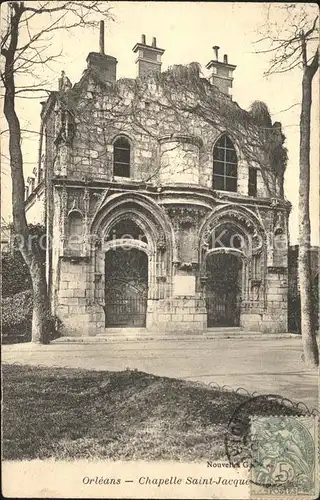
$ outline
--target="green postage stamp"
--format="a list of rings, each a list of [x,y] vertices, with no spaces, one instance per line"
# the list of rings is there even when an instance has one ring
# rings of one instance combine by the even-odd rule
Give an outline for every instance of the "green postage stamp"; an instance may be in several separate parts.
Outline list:
[[[251,417],[251,448],[252,452],[251,485],[251,498],[277,498],[281,497],[296,498],[317,498],[319,489],[319,437],[318,430],[319,421],[317,416],[271,416],[267,417]]]

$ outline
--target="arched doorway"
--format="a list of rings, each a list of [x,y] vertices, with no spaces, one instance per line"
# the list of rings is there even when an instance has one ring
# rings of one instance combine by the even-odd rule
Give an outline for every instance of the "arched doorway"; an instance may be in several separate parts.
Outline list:
[[[127,193],[119,193],[106,190],[94,216],[90,229],[94,243],[93,253],[94,259],[94,283],[90,295],[92,299],[92,310],[96,312],[97,328],[132,327],[150,327],[154,324],[158,324],[158,309],[162,312],[160,301],[170,297],[171,293],[172,273],[172,262],[176,256],[174,252],[174,232],[168,215],[162,210],[158,204],[147,196],[137,192]],[[132,275],[128,268],[135,271]]]
[[[129,241],[127,246],[110,249],[106,254],[105,259],[105,327],[146,327],[147,302],[148,296],[148,257],[145,252],[136,248],[129,248]]]
[[[206,287],[207,327],[235,327],[240,325],[240,315],[242,288],[242,259],[237,254],[221,253],[212,253],[207,256],[206,263],[206,277],[207,275]]]

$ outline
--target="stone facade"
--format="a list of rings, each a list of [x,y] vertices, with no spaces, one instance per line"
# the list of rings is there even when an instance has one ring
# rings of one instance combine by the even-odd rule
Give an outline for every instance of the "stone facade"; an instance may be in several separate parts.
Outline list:
[[[35,189],[44,186],[46,208],[46,222],[52,245],[48,250],[49,286],[52,309],[62,320],[67,335],[95,335],[112,326],[140,326],[165,332],[202,332],[208,327],[228,323],[227,307],[236,299],[238,309],[229,325],[262,332],[282,332],[287,330],[287,263],[289,203],[282,197],[281,184],[268,151],[264,128],[232,101],[228,91],[232,83],[231,73],[236,68],[226,61],[207,65],[215,71],[209,80],[201,78],[195,62],[186,67],[177,66],[161,74],[161,56],[164,51],[156,47],[155,38],[150,46],[143,39],[136,45],[138,78],[116,80],[116,58],[103,54],[89,53],[88,66],[79,82],[73,86],[64,73],[61,77],[58,90],[43,104],[40,155]],[[112,251],[118,256],[119,270],[107,267]],[[217,255],[225,268],[228,262],[234,263],[234,271],[219,271]],[[283,140],[278,126],[273,131],[281,147]],[[237,295],[227,283],[233,280],[237,285]],[[32,194],[27,201],[27,209],[33,210]],[[214,268],[222,291],[215,287]]]

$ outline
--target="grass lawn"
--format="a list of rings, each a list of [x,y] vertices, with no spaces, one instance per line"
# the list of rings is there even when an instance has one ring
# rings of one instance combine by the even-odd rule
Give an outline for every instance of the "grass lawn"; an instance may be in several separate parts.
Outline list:
[[[224,444],[224,434],[228,421],[239,404],[249,400],[249,396],[175,379],[160,377],[137,371],[110,372],[88,371],[76,369],[43,368],[13,365],[4,365],[3,373],[3,459],[31,459],[40,458],[73,459],[77,458],[123,460],[131,459],[193,461],[213,459],[226,459]],[[297,410],[282,407],[277,403],[270,409],[261,409],[261,414],[298,414]]]

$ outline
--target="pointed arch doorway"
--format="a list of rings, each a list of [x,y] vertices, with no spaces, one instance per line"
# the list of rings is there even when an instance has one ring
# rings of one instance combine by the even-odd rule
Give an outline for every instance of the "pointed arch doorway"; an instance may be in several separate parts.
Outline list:
[[[206,265],[206,273],[207,277],[206,292],[207,322],[207,327],[236,327],[240,325],[240,316],[242,292],[242,259],[238,255],[222,252],[220,253],[212,253],[207,256]]]
[[[137,244],[146,245],[148,241],[144,233],[137,223],[131,219],[124,217],[114,223],[109,231],[105,236],[105,240],[110,243],[115,242],[116,246],[107,251],[105,255],[105,326],[108,328],[113,327],[146,327],[146,322],[148,291],[148,256],[146,252],[136,246]]]
[[[148,291],[148,257],[145,252],[136,248],[119,248],[110,249],[106,254],[105,261],[105,324],[106,328],[124,327],[146,327],[146,322]]]

